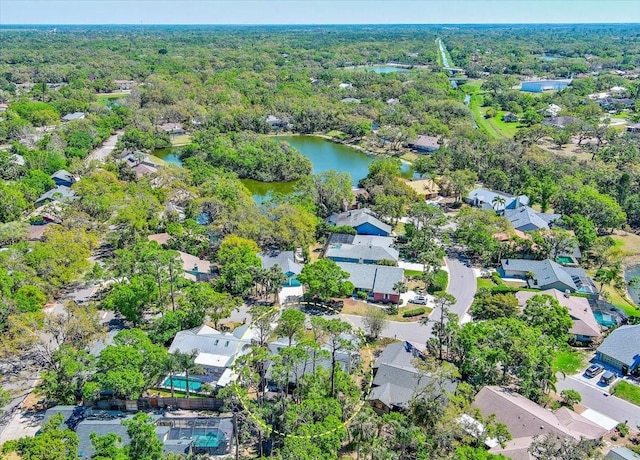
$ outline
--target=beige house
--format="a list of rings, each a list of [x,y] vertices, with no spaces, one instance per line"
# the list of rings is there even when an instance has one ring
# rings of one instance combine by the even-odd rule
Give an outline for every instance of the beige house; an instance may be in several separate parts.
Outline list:
[[[409,181],[405,182],[411,189],[415,191],[418,196],[422,197],[427,200],[435,199],[439,194],[440,188],[433,179],[428,178],[426,179],[421,179]]]

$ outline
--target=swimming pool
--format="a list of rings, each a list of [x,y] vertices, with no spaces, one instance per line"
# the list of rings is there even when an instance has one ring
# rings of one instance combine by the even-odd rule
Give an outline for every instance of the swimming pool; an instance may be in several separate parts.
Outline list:
[[[615,325],[617,325],[617,321],[615,317],[611,315],[597,311],[593,313],[596,320],[600,325],[608,327]]]
[[[164,387],[171,387],[171,381],[173,381],[173,385],[176,390],[186,391],[187,385],[187,381],[185,377],[177,376],[172,377],[174,378],[168,377],[164,382]],[[189,391],[199,392],[202,387],[202,382],[198,381],[199,380],[193,378],[189,378],[188,383]]]

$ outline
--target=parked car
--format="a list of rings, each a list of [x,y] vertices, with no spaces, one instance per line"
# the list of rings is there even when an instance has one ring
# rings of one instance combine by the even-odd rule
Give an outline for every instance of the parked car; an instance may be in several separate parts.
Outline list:
[[[425,305],[427,304],[427,300],[426,296],[420,295],[418,295],[409,300],[409,303],[417,304],[421,305]]]
[[[617,377],[616,374],[610,371],[606,371],[602,376],[600,379],[600,383],[605,384],[603,385],[608,385],[615,381]]]
[[[604,369],[601,365],[593,364],[585,371],[585,375],[590,378],[592,378],[604,371]]]

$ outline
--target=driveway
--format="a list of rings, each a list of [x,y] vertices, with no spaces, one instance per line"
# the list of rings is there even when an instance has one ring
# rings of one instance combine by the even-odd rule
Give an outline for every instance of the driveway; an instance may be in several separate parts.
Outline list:
[[[556,387],[558,393],[566,389],[572,389],[578,391],[582,397],[581,404],[619,422],[626,422],[632,429],[640,424],[640,407],[630,403],[615,396],[609,395],[608,391],[586,382],[581,378],[574,376],[563,378],[559,375]]]
[[[467,313],[473,301],[476,291],[477,286],[476,277],[473,269],[467,266],[458,259],[447,257],[446,262],[449,273],[449,281],[446,292],[452,295],[456,298],[456,302],[450,307],[450,311],[458,315],[460,322],[465,322]],[[429,316],[430,320],[433,321],[439,321],[441,313],[441,309],[436,307]],[[432,329],[432,322],[427,326],[430,336]]]
[[[114,135],[110,136],[102,145],[94,150],[86,157],[85,162],[88,166],[92,160],[98,161],[104,163],[107,157],[115,148],[119,136],[123,134],[123,131],[117,131]]]

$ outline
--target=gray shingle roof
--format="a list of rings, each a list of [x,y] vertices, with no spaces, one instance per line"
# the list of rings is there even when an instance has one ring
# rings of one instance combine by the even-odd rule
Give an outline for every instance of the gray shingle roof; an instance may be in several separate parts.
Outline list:
[[[86,116],[84,112],[75,112],[66,115],[61,119],[64,121],[70,121],[75,120],[82,119]]]
[[[330,258],[344,258],[356,260],[368,260],[379,261],[384,259],[387,260],[397,261],[399,257],[399,253],[396,249],[388,247],[373,246],[342,244],[329,244],[325,253],[325,257]]]
[[[205,354],[218,356],[225,362],[221,362],[219,367],[227,367],[232,364],[236,354],[241,354],[247,349],[251,342],[251,334],[248,334],[244,337],[236,332],[240,329],[246,331],[246,327],[236,329],[233,333],[221,332],[204,325],[196,328],[178,332],[173,340],[169,349],[169,353],[174,353],[177,351],[184,353],[189,353],[195,349],[200,353],[195,361],[206,366],[205,362],[200,362],[200,355]]]
[[[542,289],[554,283],[559,282],[563,284],[574,291],[578,289],[571,275],[559,264],[549,259],[540,261],[523,259],[503,259],[501,262],[503,270],[515,271],[520,272],[524,275],[528,272],[533,272],[533,279],[528,281],[530,286]]]
[[[350,281],[354,284],[355,288],[382,294],[397,294],[393,289],[394,284],[404,280],[404,269],[397,267],[362,264],[338,262],[337,265],[350,274]]]
[[[608,356],[629,366],[630,369],[636,367],[640,361],[640,325],[625,325],[614,330],[602,343],[598,348],[597,352]]]
[[[523,206],[516,209],[506,209],[504,215],[510,222],[513,228],[519,230],[548,229],[550,223],[560,218],[560,214],[549,214],[539,213],[528,206]]]
[[[494,191],[483,188],[476,188],[469,193],[467,197],[467,201],[471,202],[473,205],[487,209],[493,209],[494,205],[494,198],[498,197],[505,200],[505,205],[496,205],[496,209],[516,209],[522,206],[525,206],[529,204],[529,199],[526,195],[522,195],[515,197],[512,195],[506,193]]]
[[[331,215],[327,220],[331,223],[337,226],[347,226],[355,228],[365,223],[368,223],[384,231],[388,234],[392,232],[392,227],[382,222],[374,216],[370,210],[365,208],[366,209],[360,209],[348,211],[338,214]]]
[[[616,460],[640,460],[640,455],[625,447],[618,447],[609,451],[606,457],[607,459]]]
[[[419,372],[412,363],[414,359],[423,356],[420,352],[407,342],[392,343],[384,349],[382,353],[376,360],[374,367],[375,376],[373,382],[373,387],[367,398],[369,400],[378,400],[384,403],[389,408],[397,407],[404,408],[408,406],[411,400],[419,390],[428,386],[431,382],[431,378],[427,375]],[[455,391],[455,383],[451,382],[445,386],[446,391]]]
[[[70,188],[66,186],[60,185],[41,195],[34,203],[39,203],[48,200],[53,200],[60,201],[69,200],[75,197],[75,192]]]
[[[303,266],[295,262],[295,256],[293,251],[273,251],[268,253],[262,253],[258,255],[262,262],[263,268],[268,269],[274,266],[279,266],[285,274],[289,273],[300,274]]]

